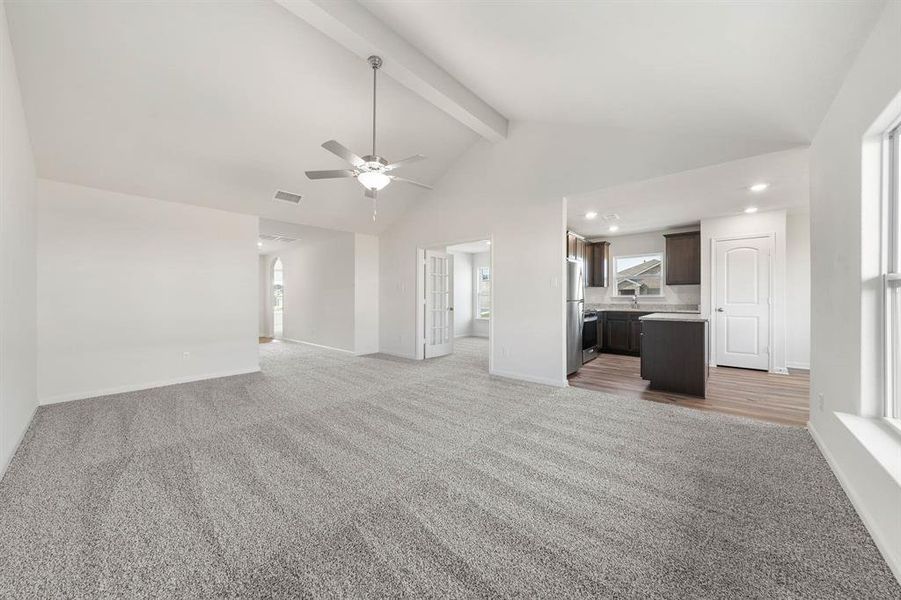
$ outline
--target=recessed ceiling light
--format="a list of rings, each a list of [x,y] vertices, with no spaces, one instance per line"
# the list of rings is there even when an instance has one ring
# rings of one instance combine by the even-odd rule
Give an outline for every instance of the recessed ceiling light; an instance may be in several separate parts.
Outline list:
[[[743,211],[747,214],[752,214],[757,212],[758,208],[754,206],[749,206],[751,207],[748,207]]]
[[[594,211],[590,211],[585,214],[585,218],[591,220],[589,219],[594,219],[597,217],[598,213]]]
[[[770,184],[766,183],[760,182],[749,187],[750,191],[757,193],[761,192],[767,189],[769,185]]]
[[[608,228],[610,232],[614,232],[618,231],[619,227],[618,225],[612,225]]]

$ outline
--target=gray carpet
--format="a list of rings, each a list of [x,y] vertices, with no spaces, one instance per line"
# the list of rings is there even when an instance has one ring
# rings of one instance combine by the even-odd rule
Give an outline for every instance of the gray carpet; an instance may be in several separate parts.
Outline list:
[[[749,598],[901,598],[901,591],[805,430],[575,389],[556,389],[487,377],[485,342],[459,339],[457,355],[419,364],[385,357],[357,357],[297,344],[261,345],[263,373],[41,407],[0,488],[0,598],[455,597]]]

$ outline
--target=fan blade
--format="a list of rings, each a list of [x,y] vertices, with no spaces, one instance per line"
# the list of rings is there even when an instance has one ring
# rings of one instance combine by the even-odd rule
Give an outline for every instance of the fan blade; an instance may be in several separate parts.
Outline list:
[[[306,176],[310,179],[324,179],[339,178],[352,177],[356,176],[356,172],[352,170],[322,170],[318,171],[306,171]]]
[[[377,197],[377,190],[373,189],[369,189],[367,188],[364,192],[364,197],[371,199],[376,199]]]
[[[395,162],[385,167],[383,171],[390,171],[394,169],[405,165],[411,163],[420,161],[426,158],[424,155],[418,154]]]
[[[365,161],[360,157],[335,140],[330,140],[322,144],[322,147],[345,160],[354,166],[359,167],[365,164]]]
[[[395,176],[389,176],[393,180],[401,182],[408,183],[430,190],[434,189],[430,186],[413,180]]]

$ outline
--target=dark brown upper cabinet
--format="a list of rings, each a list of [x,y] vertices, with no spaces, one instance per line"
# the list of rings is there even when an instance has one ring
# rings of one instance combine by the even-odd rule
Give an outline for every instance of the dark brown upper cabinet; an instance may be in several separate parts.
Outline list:
[[[666,285],[696,285],[701,283],[701,248],[700,231],[683,233],[665,234],[666,244]]]
[[[587,287],[607,287],[608,282],[610,247],[609,242],[594,242],[587,245],[585,264],[586,264]]]

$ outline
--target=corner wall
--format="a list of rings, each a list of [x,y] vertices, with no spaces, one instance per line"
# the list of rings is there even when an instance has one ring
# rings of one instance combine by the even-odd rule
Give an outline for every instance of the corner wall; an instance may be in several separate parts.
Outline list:
[[[888,436],[888,460],[894,462],[895,475],[882,459],[876,436],[857,435],[850,424],[879,427],[881,333],[877,318],[881,286],[873,255],[878,263],[879,132],[890,125],[888,119],[901,114],[901,69],[897,60],[901,53],[901,2],[888,2],[873,30],[848,73],[811,146],[811,403],[810,430],[897,578],[901,579],[901,471],[901,440],[896,434]],[[875,149],[877,168],[864,172],[864,164],[870,165]],[[894,102],[891,115],[886,112]]]
[[[786,315],[787,325],[786,364],[788,368],[803,369],[810,368],[810,254],[810,215],[807,211],[799,213],[788,213],[786,223],[786,251],[787,255],[786,276]]]
[[[35,166],[7,24],[5,6],[0,2],[0,137],[0,224],[0,478],[5,471],[28,427],[37,405],[36,380],[36,287]]]
[[[42,404],[122,392],[258,370],[258,292],[257,217],[113,192],[41,179],[38,183],[38,265],[37,290],[38,396]]]

